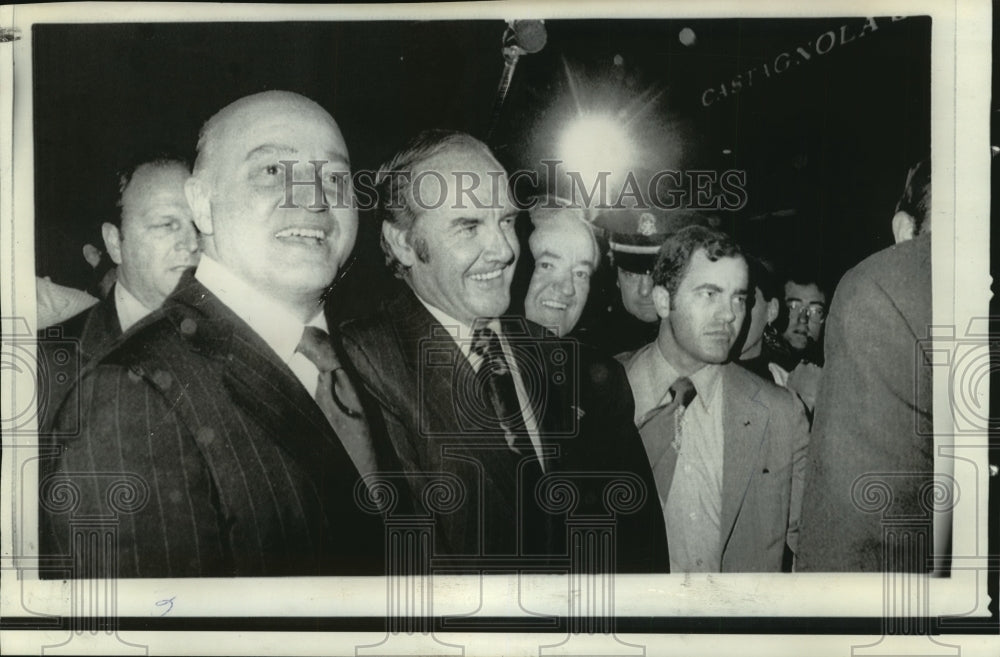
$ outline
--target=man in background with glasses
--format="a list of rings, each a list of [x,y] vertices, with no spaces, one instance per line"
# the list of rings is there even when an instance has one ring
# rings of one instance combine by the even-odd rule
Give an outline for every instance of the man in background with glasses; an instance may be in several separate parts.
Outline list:
[[[775,375],[776,381],[797,393],[811,415],[814,407],[824,360],[823,351],[823,337],[827,307],[827,295],[818,276],[804,269],[792,270],[784,286],[784,303],[788,321],[782,336],[794,360],[793,367],[786,375],[779,370]]]
[[[784,302],[788,312],[788,325],[784,332],[783,337],[794,354],[802,359],[822,365],[822,340],[827,307],[827,295],[817,277],[808,273],[793,272],[785,284]]]

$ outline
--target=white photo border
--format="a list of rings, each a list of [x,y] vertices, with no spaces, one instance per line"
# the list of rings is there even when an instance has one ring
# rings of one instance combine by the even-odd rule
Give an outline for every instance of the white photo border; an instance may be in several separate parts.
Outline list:
[[[807,4],[784,0],[758,3],[702,2],[633,2],[614,5],[613,17],[699,18],[930,15],[932,19],[932,144],[934,181],[933,232],[933,317],[943,340],[985,339],[979,328],[989,313],[989,218],[990,6],[985,2],[880,1],[874,8],[871,3],[827,1]],[[31,46],[33,25],[47,23],[177,22],[402,19],[604,18],[611,15],[610,4],[583,0],[570,3],[521,2],[362,6],[310,6],[105,3],[0,7],[0,27],[16,30],[17,40],[0,44],[0,266],[5,350],[18,337],[35,335]],[[876,618],[885,616],[888,575],[793,575],[617,576],[615,583],[615,614],[619,617],[749,617]],[[386,586],[382,581],[363,578],[280,579],[118,580],[115,606],[120,617],[155,619],[163,609],[155,603],[170,598],[176,618],[291,617],[379,618],[386,614]],[[952,377],[935,376],[935,471],[951,474],[962,492],[954,512],[953,570],[949,578],[916,577],[924,599],[912,608],[924,617],[987,615],[987,435],[957,429],[956,404],[976,404],[951,388],[963,373],[952,372]],[[70,615],[74,584],[33,578],[31,548],[37,541],[37,507],[21,493],[38,489],[33,440],[23,435],[3,436],[0,523],[0,601],[4,617],[42,622]],[[434,577],[434,616],[475,611],[488,617],[518,618],[536,614],[567,616],[572,596],[564,576],[479,577]],[[225,654],[276,650],[309,652],[331,640],[338,646],[376,644],[384,633],[374,632],[346,640],[341,634],[311,633],[289,637],[264,632],[232,639]],[[160,650],[205,652],[205,646],[191,637],[213,638],[216,633],[127,631],[128,641]],[[34,394],[33,373],[3,371],[1,415],[12,418]],[[64,628],[5,635],[4,642],[19,653],[32,646],[61,644],[70,631]],[[560,644],[559,635],[531,634],[509,638],[502,651],[508,654],[538,654],[539,644]],[[467,646],[469,655],[498,649],[489,635],[458,635],[446,642]],[[767,639],[742,635],[732,639],[741,651],[751,655]],[[647,646],[675,644],[662,637],[625,635],[623,641]],[[816,639],[798,636],[785,646],[805,645]]]

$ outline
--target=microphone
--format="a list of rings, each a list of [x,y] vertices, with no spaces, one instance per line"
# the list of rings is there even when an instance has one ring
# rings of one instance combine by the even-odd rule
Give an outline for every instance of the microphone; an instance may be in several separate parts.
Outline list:
[[[504,48],[515,47],[521,50],[519,54],[531,54],[536,53],[543,49],[547,41],[547,33],[543,20],[516,20],[508,22],[508,28],[504,36]]]
[[[505,64],[494,105],[492,118],[487,136],[487,140],[491,137],[498,123],[502,108],[512,80],[517,61],[521,55],[536,53],[543,49],[547,41],[547,34],[543,20],[514,20],[508,22],[508,26],[503,36],[502,48]]]

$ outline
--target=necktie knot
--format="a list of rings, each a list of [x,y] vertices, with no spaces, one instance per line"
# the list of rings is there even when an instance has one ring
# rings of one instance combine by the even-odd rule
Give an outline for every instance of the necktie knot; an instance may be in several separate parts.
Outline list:
[[[637,427],[641,429],[649,422],[662,413],[678,417],[696,396],[697,392],[692,381],[686,377],[679,377],[668,389],[671,394],[670,401],[653,407],[636,420]]]
[[[306,326],[296,350],[314,364],[321,373],[328,373],[342,368],[332,345],[329,333],[317,327]]]
[[[680,377],[671,385],[669,390],[673,394],[672,401],[677,402],[681,408],[686,408],[697,395],[697,391],[692,381],[687,377]]]
[[[487,358],[499,344],[499,340],[498,336],[493,330],[488,327],[477,328],[473,331],[472,346],[472,351],[482,357]]]
[[[509,367],[501,346],[499,335],[487,326],[474,331],[471,351],[482,358],[488,373],[498,376],[506,376],[509,372]]]
[[[362,418],[357,394],[347,376],[337,356],[328,333],[318,327],[306,326],[296,350],[313,363],[318,370],[320,376],[316,395],[318,399],[328,393],[339,409],[350,418]]]

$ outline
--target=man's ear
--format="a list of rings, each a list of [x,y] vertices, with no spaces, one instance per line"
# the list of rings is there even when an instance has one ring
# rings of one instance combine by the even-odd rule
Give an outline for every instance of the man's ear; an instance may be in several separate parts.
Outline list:
[[[121,254],[121,235],[118,227],[109,222],[102,223],[102,234],[105,244],[107,253],[113,262],[117,265],[121,265],[122,261]]]
[[[777,296],[766,302],[767,304],[766,323],[769,324],[776,320],[780,311],[780,305]]]
[[[670,310],[670,294],[664,286],[655,286],[653,289],[651,294],[654,306],[658,315],[661,319],[665,319],[669,316]]]
[[[408,231],[400,229],[398,226],[388,222],[383,222],[382,229],[382,235],[398,261],[405,267],[412,267],[418,259],[413,248],[410,244]]]
[[[913,238],[915,233],[915,219],[908,213],[901,210],[896,213],[892,220],[892,229],[895,241],[897,244],[901,242],[909,240]]]
[[[200,233],[204,235],[210,235],[214,232],[211,213],[211,190],[208,184],[203,179],[192,176],[185,182],[184,191],[193,216],[194,222]]]
[[[97,247],[90,243],[86,243],[83,247],[82,251],[84,259],[92,268],[96,269],[100,263],[101,256],[101,252]]]

